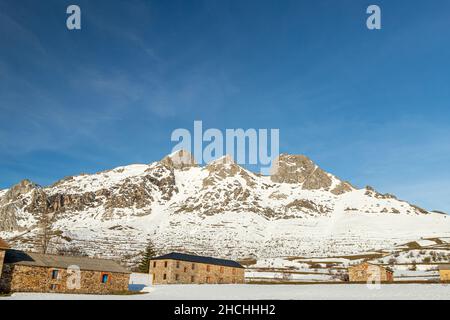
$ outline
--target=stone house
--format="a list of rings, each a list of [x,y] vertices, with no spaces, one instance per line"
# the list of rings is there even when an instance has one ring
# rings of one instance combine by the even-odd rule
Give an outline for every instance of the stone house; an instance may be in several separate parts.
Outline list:
[[[448,264],[446,265],[440,265],[439,268],[440,280],[443,282],[450,282],[450,265]]]
[[[174,253],[176,252],[150,259],[150,271],[153,284],[219,284],[244,283],[244,278],[245,268],[235,261],[201,256],[178,253]]]
[[[3,263],[5,255],[6,250],[10,249],[9,248],[8,244],[5,241],[0,238],[0,276],[2,273]]]
[[[66,293],[107,294],[122,292],[127,291],[129,282],[130,272],[112,260],[98,259],[83,257],[62,256],[36,253],[29,253],[17,250],[8,249],[5,253],[2,273],[0,279],[0,292],[43,292]]]
[[[374,281],[378,278],[382,282],[393,282],[393,272],[391,269],[384,267],[380,265],[371,264],[366,262],[360,264],[348,267],[349,281],[352,282],[366,282],[370,280]]]

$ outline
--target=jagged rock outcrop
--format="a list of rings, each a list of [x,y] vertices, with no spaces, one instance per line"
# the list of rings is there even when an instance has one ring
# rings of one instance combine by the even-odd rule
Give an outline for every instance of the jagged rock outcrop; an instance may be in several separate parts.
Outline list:
[[[316,168],[316,166],[310,159],[303,155],[295,155],[281,154],[275,162],[274,160],[274,167],[271,173],[271,181],[279,183],[289,183],[291,184],[296,183],[300,184],[304,183],[309,176],[313,173]]]
[[[192,167],[196,167],[197,165],[193,156],[187,151],[183,150],[179,150],[167,156],[160,161],[161,163],[162,164],[174,169],[180,169],[178,170],[188,169]]]
[[[331,190],[331,194],[332,193],[336,195],[340,195],[350,191],[354,190],[354,187],[348,182],[340,182],[336,187]]]
[[[303,155],[295,155],[281,154],[274,163],[274,167],[272,170],[271,181],[281,183],[302,184],[303,189],[308,190],[328,189],[333,185],[332,176],[324,171],[315,164],[307,157]],[[345,192],[346,188],[340,188],[341,192]]]
[[[31,181],[27,179],[25,179],[20,182],[7,191],[5,195],[1,201],[1,203],[5,203],[12,202],[19,200],[20,197],[26,194],[35,189],[39,188],[39,186]]]
[[[234,162],[230,155],[226,155],[210,163],[204,168],[208,173],[207,178],[203,179],[203,188],[207,188],[214,185],[218,182],[230,177],[239,177],[243,178],[246,182],[248,186],[253,187],[255,184],[255,178],[254,174],[250,173]]]
[[[11,231],[18,230],[22,229],[18,223],[21,218],[17,213],[24,208],[27,204],[29,200],[29,193],[39,190],[39,186],[29,180],[25,179],[7,191],[0,199],[0,231]]]
[[[291,202],[286,205],[286,211],[291,211],[293,210],[298,212],[298,211],[316,214],[316,213],[323,214],[328,213],[332,211],[329,207],[323,205],[317,204],[311,200],[299,199]]]

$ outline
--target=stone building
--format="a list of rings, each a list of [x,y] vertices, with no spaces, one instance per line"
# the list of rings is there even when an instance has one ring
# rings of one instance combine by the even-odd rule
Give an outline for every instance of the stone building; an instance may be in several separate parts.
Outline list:
[[[450,282],[450,264],[446,264],[448,265],[440,265],[439,268],[440,280],[443,282]]]
[[[67,293],[104,294],[123,292],[128,290],[130,272],[112,260],[96,259],[81,257],[62,256],[34,253],[29,253],[21,251],[8,249],[5,254],[2,273],[0,279],[0,292],[44,292]]]
[[[221,284],[244,283],[244,267],[235,261],[222,259],[177,253],[172,253],[161,256],[151,259],[149,272],[152,278],[152,284]]]
[[[2,273],[3,263],[6,250],[10,248],[9,247],[7,243],[3,240],[0,237],[0,276]]]
[[[374,281],[378,278],[380,282],[393,282],[393,271],[380,265],[371,264],[366,262],[360,264],[348,267],[349,281],[352,282],[366,282],[370,280]]]

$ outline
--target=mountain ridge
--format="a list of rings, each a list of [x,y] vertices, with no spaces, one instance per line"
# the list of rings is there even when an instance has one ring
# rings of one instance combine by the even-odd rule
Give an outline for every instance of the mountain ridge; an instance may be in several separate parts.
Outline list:
[[[162,250],[182,250],[228,257],[287,255],[316,254],[321,252],[350,253],[388,246],[401,240],[413,240],[423,236],[446,235],[450,230],[450,220],[440,214],[425,210],[388,194],[382,194],[370,187],[359,189],[320,168],[307,156],[282,154],[278,158],[276,171],[270,176],[261,176],[249,171],[235,163],[229,155],[200,167],[191,154],[181,150],[150,164],[137,164],[119,167],[97,173],[66,177],[49,186],[42,187],[26,179],[9,189],[0,191],[0,236],[13,240],[17,247],[38,250],[38,240],[43,215],[49,215],[51,228],[57,235],[50,249],[56,251],[59,247],[82,246],[89,255],[116,258],[134,262],[148,239],[152,239]],[[403,228],[399,223],[411,228]]]

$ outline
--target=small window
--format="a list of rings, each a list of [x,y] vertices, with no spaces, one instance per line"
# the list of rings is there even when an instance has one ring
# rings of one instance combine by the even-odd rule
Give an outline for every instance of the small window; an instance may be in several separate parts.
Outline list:
[[[165,274],[163,274],[163,280],[166,280],[167,279],[167,275]]]
[[[164,263],[164,267],[167,268],[168,264],[168,262],[166,260]]]
[[[191,283],[194,283],[195,279],[195,277],[193,276],[191,276]]]
[[[153,268],[156,268],[157,262],[155,262],[157,261],[153,262]]]
[[[193,262],[192,264],[192,270],[196,269],[195,268],[195,264]]]
[[[109,275],[107,274],[102,274],[101,282],[104,284],[108,283],[109,279]]]
[[[187,267],[184,267],[184,271],[186,274],[187,271]]]
[[[60,270],[55,270],[57,269],[53,270],[52,271],[51,275],[52,279],[58,279],[59,271]]]
[[[179,268],[180,267],[180,263],[178,260],[176,263],[176,268]]]
[[[176,274],[175,276],[175,280],[178,281],[179,279],[179,274]]]
[[[210,270],[210,265],[207,265],[206,269],[208,273]]]

